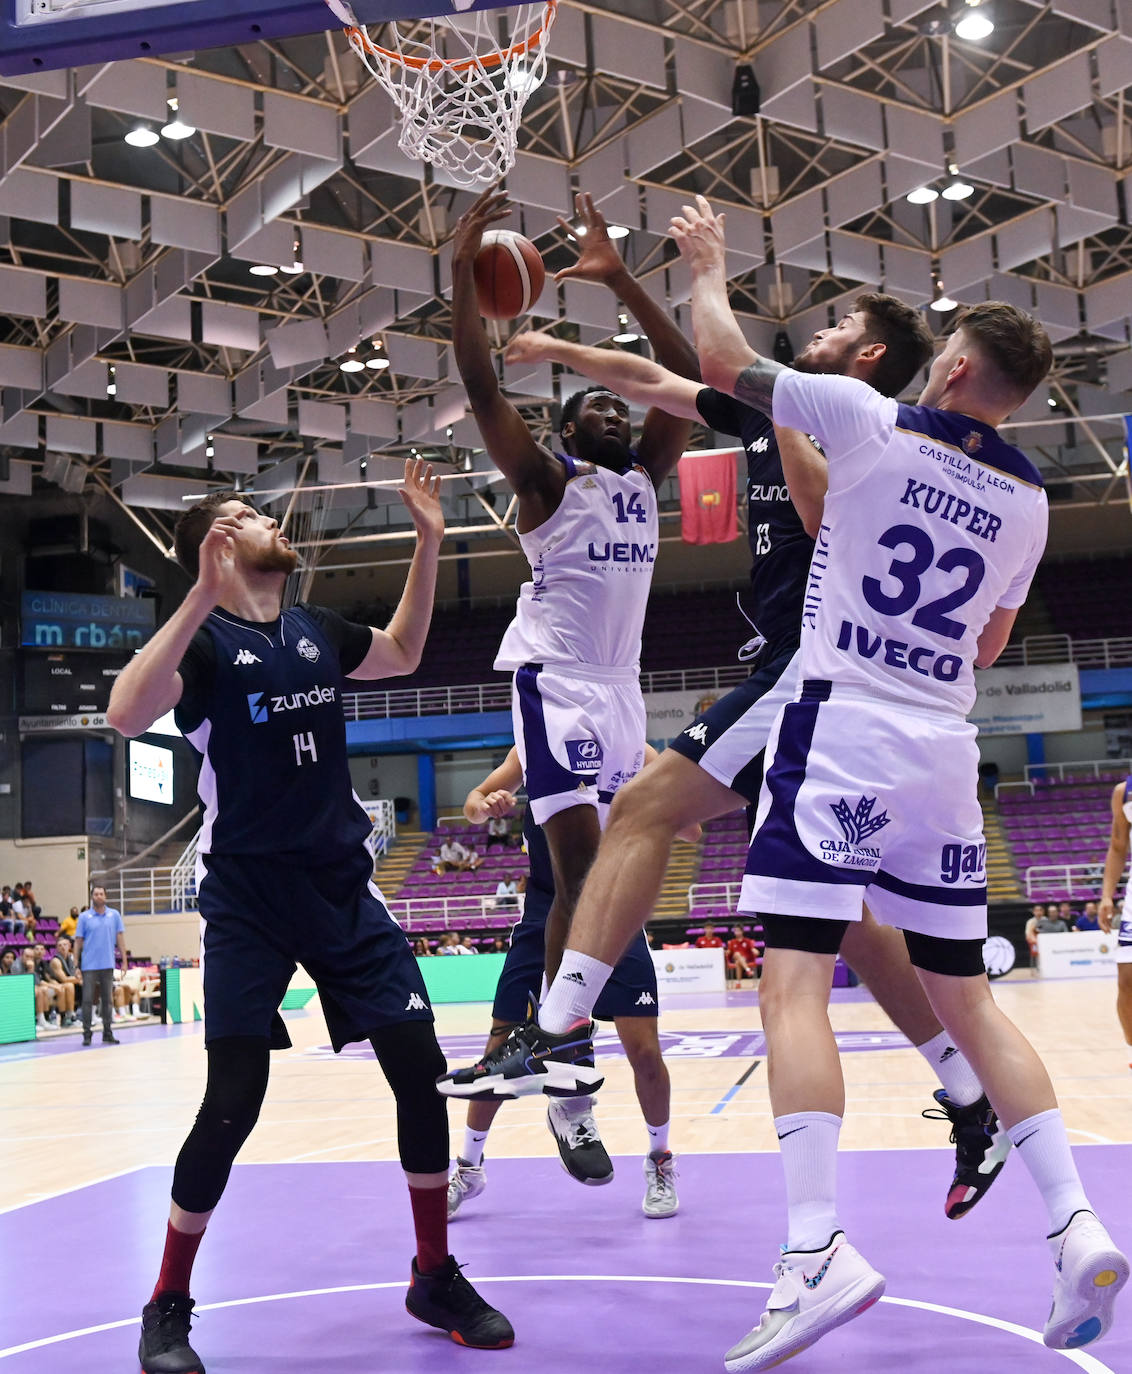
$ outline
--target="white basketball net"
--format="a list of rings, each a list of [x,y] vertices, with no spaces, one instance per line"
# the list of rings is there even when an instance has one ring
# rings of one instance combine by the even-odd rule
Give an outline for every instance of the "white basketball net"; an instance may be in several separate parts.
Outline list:
[[[485,10],[403,23],[404,33],[393,20],[383,25],[381,45],[370,37],[363,25],[349,24],[344,31],[353,50],[396,103],[403,121],[398,146],[406,156],[425,161],[445,171],[459,186],[476,187],[496,182],[514,166],[519,126],[525,104],[546,76],[546,38],[556,16],[558,0],[539,0],[504,12],[511,35],[500,42],[500,10]],[[337,15],[343,16],[343,0],[328,0]],[[469,4],[452,0],[457,11]]]

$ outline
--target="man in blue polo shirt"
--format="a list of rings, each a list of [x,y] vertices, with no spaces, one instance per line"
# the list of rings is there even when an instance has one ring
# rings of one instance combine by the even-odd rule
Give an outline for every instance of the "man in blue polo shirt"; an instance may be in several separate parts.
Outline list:
[[[119,911],[107,907],[105,887],[97,885],[92,888],[91,906],[80,915],[76,929],[75,955],[84,974],[82,1008],[84,1046],[90,1046],[92,1039],[92,1020],[94,987],[97,980],[100,991],[103,1044],[120,1044],[113,1032],[113,975],[117,949],[121,954],[123,970],[128,964],[123,921]]]

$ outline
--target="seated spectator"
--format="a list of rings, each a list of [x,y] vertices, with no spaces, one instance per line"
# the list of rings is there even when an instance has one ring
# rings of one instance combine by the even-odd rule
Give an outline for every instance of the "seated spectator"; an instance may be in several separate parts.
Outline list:
[[[459,947],[459,936],[454,932],[450,932],[445,933],[440,940],[436,951],[437,955],[454,955],[460,952]]]
[[[489,952],[496,953],[506,953],[508,948],[508,943],[502,936],[496,935],[493,939],[492,947]]]
[[[142,981],[140,970],[128,969],[114,971],[115,979],[113,987],[114,1017],[120,1020],[139,1019],[142,1015],[140,1006]]]
[[[54,956],[44,962],[44,977],[56,987],[56,1009],[62,1011],[62,1024],[67,1027],[75,1022],[76,998],[81,996],[81,975],[71,954],[72,942],[65,936],[58,936]],[[44,947],[36,945],[37,951]]]
[[[5,885],[0,893],[0,932],[22,934],[25,930],[25,923],[21,914],[16,913],[11,887]]]
[[[757,977],[758,963],[758,952],[756,943],[748,937],[742,923],[735,923],[732,928],[732,937],[727,943],[725,950],[726,967],[728,976],[734,977],[739,983],[745,975],[753,980]]]
[[[24,890],[22,884],[16,884],[12,893],[12,911],[13,917],[21,921],[25,932],[29,935],[34,936],[37,926],[37,921],[34,911],[30,910],[24,899]]]
[[[497,885],[493,905],[496,909],[515,909],[518,905],[518,887],[515,879],[501,879]]]
[[[76,931],[79,912],[78,906],[72,906],[68,915],[60,920],[58,934],[73,939]]]
[[[453,871],[474,871],[480,866],[480,859],[476,851],[455,840],[445,840],[440,847],[437,865],[434,870],[438,874]]]
[[[512,847],[515,841],[513,836],[511,823],[507,816],[498,815],[491,815],[487,822],[487,838],[485,844],[485,850],[489,849],[493,844],[499,844],[505,847]]]
[[[1024,929],[1024,935],[1029,951],[1032,965],[1037,963],[1037,924],[1039,920],[1044,920],[1045,910],[1041,904],[1034,904]]]
[[[42,916],[42,910],[33,893],[31,880],[25,880],[22,885],[23,889],[23,899],[25,907],[25,911],[28,912],[37,920]]]
[[[469,934],[465,932],[458,940],[454,948],[455,953],[461,955],[475,955],[479,952]]]
[[[1068,923],[1059,917],[1056,907],[1051,903],[1046,909],[1043,915],[1036,921],[1035,930],[1036,934],[1049,933],[1066,933],[1069,928]]]
[[[705,920],[703,934],[695,942],[695,948],[723,948],[723,941],[716,933],[714,923]]]
[[[1089,900],[1085,903],[1083,912],[1075,921],[1073,928],[1078,931],[1094,931],[1100,929],[1097,905],[1096,901]]]
[[[13,974],[22,972],[22,968],[17,965],[17,960],[16,951],[11,948],[6,948],[0,956],[0,976]]]
[[[1067,930],[1072,930],[1076,918],[1069,901],[1064,901],[1060,903],[1058,910],[1058,919],[1064,922]]]
[[[433,956],[433,952],[427,939],[423,937],[418,937],[413,944],[413,952],[416,957],[426,957]]]
[[[57,1025],[56,1014],[52,1008],[55,999],[54,986],[46,982],[33,946],[23,950],[20,972],[31,975],[34,980],[34,991],[36,1022],[37,1029],[44,1030],[54,1029]]]

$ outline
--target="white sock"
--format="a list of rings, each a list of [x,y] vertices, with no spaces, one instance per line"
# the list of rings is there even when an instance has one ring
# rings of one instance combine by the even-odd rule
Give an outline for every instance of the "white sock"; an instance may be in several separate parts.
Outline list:
[[[594,1006],[613,970],[613,966],[567,948],[564,952],[560,967],[538,1014],[538,1023],[542,1029],[552,1034],[561,1035],[580,1022],[590,1020]]]
[[[653,1126],[646,1121],[646,1128],[648,1133],[650,1154],[667,1152],[668,1148],[668,1140],[670,1123],[666,1122],[659,1126]]]
[[[464,1136],[464,1145],[460,1157],[462,1161],[474,1167],[480,1167],[482,1163],[485,1142],[488,1136],[488,1131],[477,1132],[466,1126]]]
[[[1092,1210],[1083,1188],[1071,1152],[1062,1116],[1058,1109],[1051,1109],[1030,1117],[1009,1128],[1007,1133],[1038,1188],[1049,1211],[1051,1235],[1059,1233],[1077,1210]]]
[[[839,1116],[823,1112],[801,1112],[774,1118],[774,1124],[779,1140],[786,1183],[788,1214],[787,1250],[818,1250],[828,1245],[832,1234],[840,1229],[836,1207],[836,1169],[838,1138],[842,1122]]]
[[[951,1102],[960,1107],[972,1105],[983,1096],[983,1089],[968,1061],[956,1047],[946,1031],[942,1029],[936,1036],[916,1047],[931,1067]]]

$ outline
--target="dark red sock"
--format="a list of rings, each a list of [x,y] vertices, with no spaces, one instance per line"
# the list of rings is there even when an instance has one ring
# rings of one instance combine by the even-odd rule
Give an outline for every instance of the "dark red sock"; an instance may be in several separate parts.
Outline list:
[[[160,1271],[151,1301],[155,1300],[162,1293],[189,1294],[191,1271],[204,1231],[192,1234],[177,1231],[170,1221],[167,1225],[166,1242]]]
[[[408,1189],[411,1203],[417,1246],[417,1267],[423,1273],[436,1271],[443,1267],[448,1257],[447,1234],[447,1187],[445,1183],[435,1187],[422,1188],[410,1185]]]

